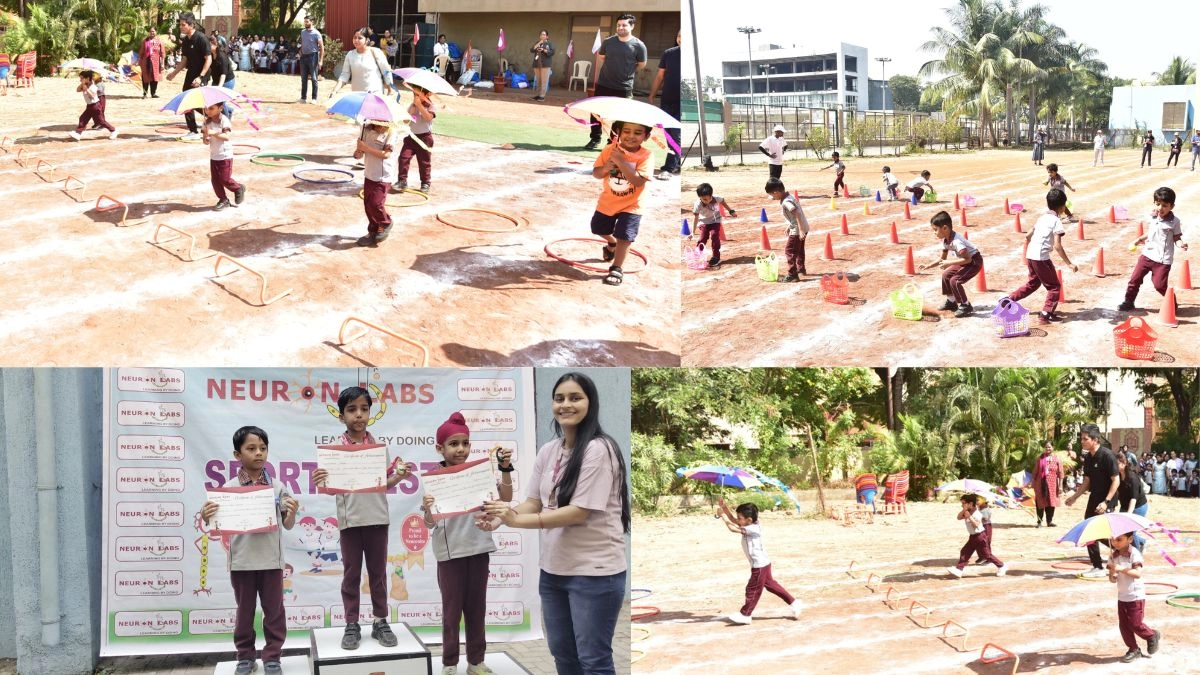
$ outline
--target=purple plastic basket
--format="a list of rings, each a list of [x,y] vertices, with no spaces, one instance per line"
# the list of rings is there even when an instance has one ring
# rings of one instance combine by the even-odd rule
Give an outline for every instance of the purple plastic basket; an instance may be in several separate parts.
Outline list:
[[[1028,335],[1030,331],[1029,320],[1029,312],[1018,302],[1005,296],[1000,298],[992,313],[994,327],[998,336],[1004,338]]]

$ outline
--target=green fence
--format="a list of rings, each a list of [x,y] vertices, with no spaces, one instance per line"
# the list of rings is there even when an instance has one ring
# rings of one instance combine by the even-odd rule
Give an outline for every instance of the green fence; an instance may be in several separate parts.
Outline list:
[[[715,123],[719,123],[723,122],[723,110],[721,102],[704,101],[704,112],[705,122]],[[681,122],[698,122],[699,117],[695,100],[681,100]]]

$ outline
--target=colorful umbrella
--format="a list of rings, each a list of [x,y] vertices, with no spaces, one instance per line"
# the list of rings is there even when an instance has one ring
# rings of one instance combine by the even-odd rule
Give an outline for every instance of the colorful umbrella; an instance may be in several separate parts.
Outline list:
[[[358,121],[370,120],[388,122],[393,122],[400,118],[400,112],[385,99],[377,94],[366,92],[353,92],[340,96],[331,103],[327,109],[328,115],[338,115]]]
[[[615,121],[622,121],[646,125],[651,127],[672,128],[681,128],[681,122],[656,106],[632,99],[607,96],[596,96],[575,101],[565,106],[564,111],[567,115],[582,123],[590,123],[590,117],[594,115],[608,123]]]
[[[1116,512],[1094,516],[1076,524],[1059,539],[1058,543],[1069,542],[1079,546],[1084,546],[1092,542],[1106,540],[1116,535],[1145,530],[1154,526],[1154,523],[1143,517],[1132,513],[1124,512]]]
[[[191,110],[204,108],[216,104],[236,102],[238,95],[232,91],[223,87],[211,86],[203,86],[184,91],[177,95],[165,104],[160,110],[166,112],[184,113]]]
[[[432,93],[454,96],[458,95],[454,87],[438,74],[421,68],[397,68],[392,73],[403,80],[406,85],[422,87]]]
[[[754,487],[759,487],[763,484],[750,473],[743,469],[714,465],[706,465],[689,469],[678,468],[676,474],[685,478],[709,482],[721,487],[732,487],[742,489]]]
[[[77,58],[63,63],[59,67],[60,70],[108,70],[109,66],[103,62],[92,58]]]

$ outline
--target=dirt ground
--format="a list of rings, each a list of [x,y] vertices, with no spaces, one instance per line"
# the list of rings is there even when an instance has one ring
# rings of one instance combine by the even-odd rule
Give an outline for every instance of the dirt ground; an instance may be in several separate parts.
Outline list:
[[[160,99],[141,100],[140,85],[108,85],[108,117],[122,132],[115,142],[94,130],[77,143],[67,137],[81,110],[75,79],[40,78],[35,91],[12,90],[0,100],[0,136],[9,137],[0,159],[5,201],[0,218],[8,243],[0,253],[0,365],[90,365],[120,363],[235,365],[318,362],[329,365],[414,365],[420,350],[375,330],[340,346],[339,329],[349,316],[363,319],[425,345],[431,366],[570,365],[670,366],[679,364],[679,271],[674,220],[678,183],[652,180],[642,200],[643,222],[634,248],[647,256],[648,266],[631,255],[623,287],[603,286],[602,275],[550,259],[542,247],[558,239],[591,237],[588,226],[600,184],[589,175],[595,154],[578,151],[587,138],[582,127],[562,113],[562,105],[579,96],[556,89],[544,105],[531,102],[526,92],[487,93],[448,101],[449,112],[479,118],[479,124],[521,121],[578,132],[570,148],[519,149],[436,135],[432,195],[427,203],[408,193],[391,195],[396,232],[376,249],[355,247],[354,240],[367,232],[360,198],[361,170],[346,184],[313,184],[294,179],[292,169],[252,164],[246,147],[234,163],[234,177],[249,187],[245,204],[215,213],[206,148],[157,131],[154,124],[172,118],[156,110],[180,89],[177,81],[160,85]],[[238,90],[263,101],[260,111],[235,114],[233,141],[258,146],[262,152],[303,154],[307,165],[351,169],[355,127],[327,119],[322,106],[297,104],[299,79],[293,76],[238,73]],[[186,241],[165,228],[152,243],[160,223],[194,235],[197,259],[210,251],[236,258],[266,276],[266,299],[290,288],[292,293],[263,307],[256,277],[225,261],[214,276],[215,256],[190,262]],[[554,252],[602,268],[599,243],[568,241],[553,246]],[[520,225],[483,213],[448,213],[445,217],[460,225],[494,232],[472,232],[439,223],[436,214],[468,207],[512,214]],[[124,227],[120,210],[96,211],[101,194],[129,205]],[[66,174],[86,182],[85,192],[63,190]],[[410,184],[419,184],[414,161]]]
[[[837,200],[837,211],[830,208],[834,175],[815,161],[786,164],[782,178],[789,191],[797,190],[812,229],[806,243],[808,275],[797,284],[771,284],[758,280],[754,262],[760,249],[761,209],[766,208],[770,244],[785,271],[786,226],[776,204],[764,194],[767,166],[725,167],[717,174],[691,168],[683,174],[681,214],[689,217],[697,184],[709,181],[740,215],[727,221],[721,268],[713,270],[683,270],[683,365],[710,366],[731,363],[747,365],[990,365],[1130,366],[1144,363],[1116,357],[1112,329],[1130,316],[1142,317],[1158,335],[1157,363],[1194,363],[1200,360],[1200,296],[1179,286],[1184,260],[1196,274],[1196,251],[1177,250],[1170,281],[1178,297],[1178,328],[1164,327],[1158,314],[1163,301],[1146,278],[1132,314],[1116,312],[1138,254],[1128,251],[1140,220],[1148,219],[1154,189],[1166,185],[1178,193],[1176,211],[1184,226],[1184,242],[1194,241],[1200,184],[1186,157],[1179,168],[1164,168],[1165,153],[1155,155],[1153,168],[1140,169],[1138,151],[1108,150],[1104,167],[1091,168],[1092,152],[1047,152],[1046,162],[1055,162],[1077,192],[1067,192],[1075,214],[1084,218],[1084,241],[1077,240],[1077,224],[1065,224],[1064,248],[1080,272],[1064,271],[1066,300],[1057,308],[1066,321],[1042,328],[1034,322],[1031,336],[1001,339],[994,333],[991,313],[998,297],[1023,285],[1027,275],[1023,254],[1024,235],[1014,232],[1014,216],[1004,214],[1004,198],[1034,210],[1021,215],[1026,234],[1044,207],[1046,171],[1024,152],[1002,151],[892,158],[845,158],[851,195],[867,185],[871,196]],[[942,208],[951,212],[957,230],[962,231],[960,213],[953,209],[954,195],[975,197],[977,206],[967,210],[967,236],[983,253],[987,291],[977,291],[977,278],[966,287],[976,310],[974,317],[959,319],[941,311],[940,269],[904,275],[905,254],[911,245],[917,267],[940,257],[940,245],[929,230],[929,219]],[[903,202],[874,201],[884,163],[905,183],[927,168],[940,203],[911,206],[912,220],[905,220]],[[888,294],[914,282],[924,295],[927,314],[918,322],[893,318]],[[825,303],[819,287],[820,274],[844,271],[850,280],[848,306]],[[1042,308],[1046,291],[1040,289],[1021,303],[1034,313]],[[1130,218],[1110,225],[1107,216],[1111,205],[1126,206]],[[1104,249],[1104,278],[1091,274],[1100,249]],[[895,222],[901,244],[890,244],[890,225]],[[828,234],[835,259],[822,259]],[[847,216],[849,236],[841,234],[841,216]],[[862,214],[866,202],[872,215]]]
[[[1081,517],[1083,505],[1058,509],[1055,528],[1035,528],[1035,518],[1020,511],[994,510],[994,554],[1008,565],[1007,577],[997,578],[991,565],[969,565],[960,581],[944,571],[954,563],[966,536],[954,503],[909,503],[907,515],[877,516],[873,524],[841,525],[832,520],[776,511],[759,516],[775,578],[805,606],[799,622],[777,597],[765,592],[747,627],[719,618],[740,608],[749,569],[737,536],[712,517],[712,511],[666,518],[637,517],[633,525],[633,587],[653,594],[634,592],[633,617],[655,606],[662,613],[633,622],[634,673],[694,673],[697,666],[725,673],[965,673],[1010,673],[1013,660],[988,666],[979,661],[982,645],[993,642],[1020,656],[1020,672],[1114,672],[1126,650],[1117,627],[1115,585],[1081,579],[1051,567],[1064,559],[1086,559],[1086,550],[1053,542]],[[1146,581],[1175,584],[1181,592],[1200,593],[1200,522],[1196,500],[1151,496],[1150,518],[1181,530],[1174,545],[1163,534],[1146,545]],[[1197,611],[1166,605],[1164,594],[1147,596],[1145,621],[1163,634],[1160,652],[1135,667],[1140,672],[1194,672]],[[947,638],[942,637],[946,620],[954,620],[968,631],[965,650],[960,629],[951,626]],[[904,599],[887,606],[888,587]],[[933,611],[925,628],[922,605]],[[1161,555],[1164,550],[1177,562],[1173,568]],[[806,514],[815,511],[813,503],[804,503]],[[848,500],[827,502],[829,506],[849,504]],[[1166,591],[1166,587],[1147,587],[1148,592]]]

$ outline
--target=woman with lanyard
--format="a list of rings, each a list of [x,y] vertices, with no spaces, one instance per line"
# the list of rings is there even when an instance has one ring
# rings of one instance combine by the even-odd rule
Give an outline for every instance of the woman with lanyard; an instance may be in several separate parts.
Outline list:
[[[536,91],[533,100],[543,102],[548,91],[551,61],[554,54],[554,48],[549,39],[547,31],[541,30],[538,41],[530,48],[533,58],[532,68],[535,74]]]
[[[386,56],[377,48],[369,46],[368,29],[364,27],[356,31],[352,39],[353,49],[347,52],[338,82],[329,98],[333,99],[342,86],[349,82],[352,90],[356,92],[363,91],[382,95],[385,90],[389,94],[394,93],[392,82],[392,74],[388,66]]]
[[[1134,514],[1145,517],[1148,513],[1148,500],[1146,496],[1143,481],[1136,471],[1130,468],[1127,455],[1123,453],[1117,453],[1117,460],[1120,477],[1120,482],[1117,493],[1118,503],[1118,512],[1124,512],[1132,510]],[[1143,550],[1145,540],[1140,534],[1135,532],[1133,544],[1139,551]]]
[[[554,385],[552,407],[556,437],[538,450],[527,499],[514,508],[501,501],[486,502],[477,526],[490,531],[503,524],[512,528],[540,529],[540,593],[548,645],[559,673],[615,674],[611,643],[619,613],[624,601],[627,570],[625,536],[630,530],[630,507],[626,468],[619,446],[600,426],[600,401],[594,381],[580,373],[566,373]]]
[[[1060,458],[1054,454],[1052,442],[1046,440],[1043,447],[1043,454],[1038,458],[1033,480],[1035,495],[1035,502],[1037,517],[1037,527],[1041,527],[1044,513],[1047,527],[1054,527],[1053,518],[1060,496],[1063,491],[1064,472],[1062,463]]]

